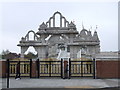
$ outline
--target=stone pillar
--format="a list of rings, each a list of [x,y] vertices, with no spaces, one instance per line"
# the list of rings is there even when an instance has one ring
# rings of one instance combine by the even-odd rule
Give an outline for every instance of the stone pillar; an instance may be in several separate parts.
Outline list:
[[[28,46],[21,46],[21,58],[24,58],[24,54],[26,50],[27,52]]]
[[[62,27],[62,16],[60,16],[60,27]]]
[[[38,46],[34,47],[35,49],[38,53],[38,57],[41,61],[41,59],[45,59],[46,57],[46,45],[40,45],[42,46]]]
[[[42,43],[45,43],[45,35],[43,34],[42,33],[41,38]]]
[[[64,19],[64,27],[66,27],[66,19]]]
[[[77,53],[79,49],[75,46],[71,45],[70,46],[70,55],[71,61],[73,59],[77,59]]]
[[[100,53],[100,45],[96,45],[95,48],[96,48],[95,53]]]
[[[51,27],[51,18],[49,21],[49,27]]]
[[[53,27],[55,27],[55,15],[53,18]]]
[[[71,33],[69,37],[70,39],[70,43],[74,43],[73,42],[74,35],[72,34]]]

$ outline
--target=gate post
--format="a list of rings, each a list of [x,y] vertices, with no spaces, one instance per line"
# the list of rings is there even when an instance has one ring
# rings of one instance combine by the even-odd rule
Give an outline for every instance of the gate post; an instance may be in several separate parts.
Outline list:
[[[93,58],[93,78],[96,79],[95,72],[96,65],[95,64],[95,58]]]
[[[40,66],[39,68],[40,62],[39,64],[39,59],[37,59],[37,71],[38,79],[40,75],[39,74],[40,71],[39,70]]]
[[[71,59],[69,57],[69,80],[71,77]]]
[[[9,72],[10,74],[9,69],[9,59],[7,59],[7,88],[9,88]]]
[[[63,78],[63,59],[61,59],[61,78]]]
[[[49,61],[49,77],[51,77],[51,61]]]
[[[81,61],[81,77],[83,77],[83,61]]]
[[[30,79],[32,76],[32,59],[30,59]]]

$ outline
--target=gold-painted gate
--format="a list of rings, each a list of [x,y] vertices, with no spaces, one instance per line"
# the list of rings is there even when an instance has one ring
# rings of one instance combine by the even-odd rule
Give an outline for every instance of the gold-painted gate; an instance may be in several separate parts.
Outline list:
[[[27,77],[30,76],[30,61],[26,60],[22,60],[22,62],[20,59],[20,76],[26,77],[27,75]],[[17,60],[15,60],[11,61],[13,60],[9,61],[9,67],[10,77],[15,77],[17,72],[17,66],[19,61]]]

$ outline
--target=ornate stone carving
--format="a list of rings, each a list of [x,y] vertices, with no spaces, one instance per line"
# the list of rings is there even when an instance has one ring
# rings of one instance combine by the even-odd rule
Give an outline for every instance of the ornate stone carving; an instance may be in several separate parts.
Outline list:
[[[100,52],[100,41],[98,37],[96,30],[92,36],[90,29],[89,31],[83,28],[79,34],[78,30],[77,32],[76,25],[72,22],[69,23],[66,19],[61,13],[57,11],[57,12],[54,13],[52,17],[50,17],[48,21],[45,23],[43,22],[40,26],[37,33],[36,33],[33,31],[32,30],[28,32],[26,36],[21,38],[20,44],[17,45],[21,47],[21,57],[23,57],[24,53],[27,49],[29,46],[33,46],[37,52],[38,54],[38,58],[42,59],[49,58],[57,58],[58,56],[59,51],[63,50],[67,53],[69,53],[70,57],[70,58],[75,59],[79,56],[83,57],[81,56],[83,55],[92,56],[92,55]],[[56,26],[55,22],[56,18],[54,17],[58,14],[60,16],[59,19],[60,26]],[[33,41],[29,40],[29,33],[31,33],[31,31],[34,35],[34,39],[32,40]],[[81,55],[78,55],[79,51],[80,52]],[[64,46],[64,49],[63,48],[62,46]]]

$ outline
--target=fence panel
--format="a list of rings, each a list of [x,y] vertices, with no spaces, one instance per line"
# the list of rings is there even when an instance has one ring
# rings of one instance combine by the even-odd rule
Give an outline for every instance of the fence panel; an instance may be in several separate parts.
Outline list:
[[[71,72],[70,70],[71,74],[70,72],[72,78],[73,77],[93,77],[94,75],[94,67],[93,60],[89,61],[84,61],[80,60],[82,61],[69,61],[71,62],[70,66],[71,64],[71,70],[70,68]]]
[[[69,60],[69,76],[72,77],[94,77],[95,79],[95,60],[88,60],[90,61],[82,60],[77,61],[73,60],[74,61]],[[62,59],[61,61],[40,61],[36,62],[39,64],[36,64],[38,68],[38,78],[41,77],[61,77],[62,79],[63,75],[63,71],[62,71],[64,67]],[[32,67],[32,60],[30,64],[30,61],[20,61],[20,76],[26,77],[24,76],[31,77],[31,69],[30,67],[34,68],[36,67]],[[17,70],[18,69],[16,69],[18,61],[9,61],[10,63],[9,67],[11,68],[9,68],[10,72],[10,76],[14,76],[15,78]]]
[[[20,76],[30,76],[30,61],[20,61]],[[10,75],[11,77],[15,77],[16,75],[17,70],[16,72],[17,68],[16,70],[18,61],[9,61],[10,63],[10,67],[9,65],[10,69],[9,67],[10,71]]]
[[[39,68],[40,72],[39,70],[40,74],[39,72],[41,78],[42,77],[61,77],[61,61],[40,61],[39,66]]]

